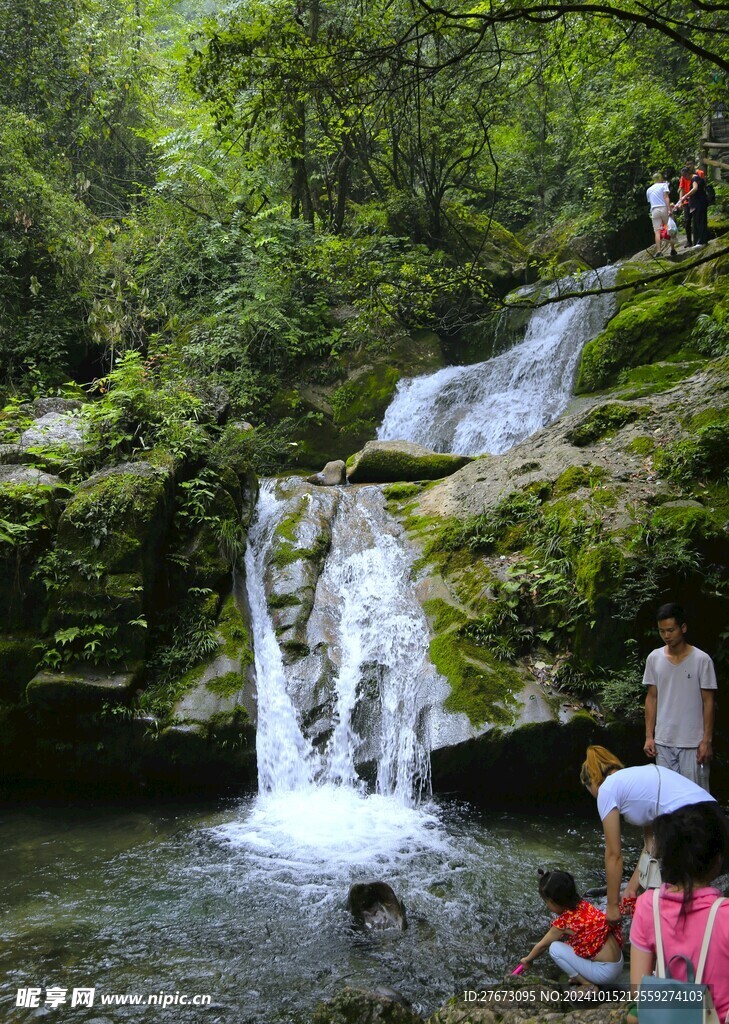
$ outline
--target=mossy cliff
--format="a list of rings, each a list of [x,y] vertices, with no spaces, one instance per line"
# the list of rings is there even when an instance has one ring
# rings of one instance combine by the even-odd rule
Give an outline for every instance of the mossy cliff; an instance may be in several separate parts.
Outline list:
[[[179,447],[161,444],[93,469],[99,447],[89,466],[74,452],[54,450],[55,477],[23,463],[0,467],[0,516],[8,531],[0,553],[0,591],[5,627],[0,637],[0,695],[7,726],[0,741],[0,759],[5,777],[121,787],[215,786],[251,780],[255,773],[254,731],[249,710],[252,706],[251,649],[244,598],[231,596],[232,570],[240,564],[258,487],[250,458],[250,426],[238,424],[218,425],[216,407],[205,425],[193,425]],[[46,456],[36,449],[25,456],[30,462]]]

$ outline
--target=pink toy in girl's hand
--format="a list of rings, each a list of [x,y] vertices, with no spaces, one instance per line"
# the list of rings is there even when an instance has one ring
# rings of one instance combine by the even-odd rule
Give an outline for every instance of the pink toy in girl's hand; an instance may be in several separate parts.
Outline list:
[[[521,974],[524,970],[525,969],[525,965],[521,963],[512,971],[512,975],[517,975]]]

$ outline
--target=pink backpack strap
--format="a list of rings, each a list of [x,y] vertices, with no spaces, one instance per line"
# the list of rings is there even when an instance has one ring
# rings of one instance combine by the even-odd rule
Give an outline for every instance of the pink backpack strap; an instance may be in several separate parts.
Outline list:
[[[725,898],[720,896],[713,904],[710,910],[701,948],[696,974],[696,983],[698,984],[702,982],[703,973],[707,956],[712,932],[717,914],[721,904],[725,902]]]
[[[655,935],[657,962],[657,976],[661,978],[666,978],[666,971],[661,929],[660,913],[659,908],[659,899],[660,889],[656,888],[652,894],[653,915]]]

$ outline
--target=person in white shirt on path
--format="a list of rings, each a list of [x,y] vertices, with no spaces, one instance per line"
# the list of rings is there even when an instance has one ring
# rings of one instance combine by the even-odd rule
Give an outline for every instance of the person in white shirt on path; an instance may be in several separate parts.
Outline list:
[[[643,681],[646,688],[645,714],[646,736],[644,751],[649,758],[656,758],[656,765],[670,768],[708,791],[715,715],[716,676],[711,658],[704,652],[686,642],[687,626],[682,609],[675,602],[661,606],[657,611],[658,629],[664,646],[653,651],[647,658]]]
[[[668,183],[659,172],[653,176],[653,183],[646,191],[646,198],[649,205],[649,210],[654,231],[655,247],[655,257],[663,256],[663,241],[661,237],[661,229],[667,227],[669,218],[671,214],[671,207]],[[676,253],[672,240],[670,246],[670,255],[675,257]]]

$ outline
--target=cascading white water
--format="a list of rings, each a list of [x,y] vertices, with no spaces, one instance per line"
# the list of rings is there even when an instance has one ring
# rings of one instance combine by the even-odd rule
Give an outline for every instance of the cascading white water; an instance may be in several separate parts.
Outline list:
[[[387,859],[437,842],[430,816],[415,809],[420,797],[429,791],[429,746],[443,742],[464,724],[441,709],[449,690],[428,660],[428,624],[410,581],[410,555],[400,527],[388,514],[379,488],[319,489],[292,479],[280,485],[264,482],[245,560],[253,628],[258,694],[259,799],[246,822],[227,829],[228,837],[268,861],[295,865]],[[612,307],[609,295],[562,301],[537,311],[531,318],[523,343],[478,366],[448,368],[436,374],[402,383],[380,430],[380,437],[415,440],[439,451],[500,452],[558,416],[567,403],[581,346],[602,328]],[[282,518],[305,523],[300,545],[307,548],[317,536],[316,520],[328,510],[332,545],[318,580],[306,630],[306,652],[284,659],[269,612],[271,555]],[[368,795],[357,768],[376,762],[376,793]],[[273,597],[300,599],[291,581]],[[603,284],[613,280],[610,268],[600,273]],[[590,274],[581,282],[586,289],[596,284]],[[291,624],[279,619],[280,630],[291,631]]]
[[[263,578],[263,560],[278,520],[277,514],[280,504],[276,499],[269,484],[263,483],[259,496],[256,521],[251,528],[245,564],[252,623],[258,690],[257,758],[258,762],[259,790],[263,792],[301,790],[310,786],[316,770],[314,751],[300,729],[294,705],[288,693],[282,656],[269,617]]]
[[[566,300],[537,309],[530,319],[524,340],[496,357],[475,365],[447,367],[433,374],[401,381],[377,435],[380,440],[406,440],[421,444],[436,451],[468,454],[501,453],[556,419],[565,409],[569,400],[577,364],[584,344],[602,330],[613,310],[613,297],[608,294]],[[610,285],[615,278],[616,268],[607,267],[584,276],[579,283],[566,279],[555,285],[555,293]]]
[[[321,575],[310,619],[309,634],[326,628],[334,664],[332,729],[324,749],[315,749],[301,725],[294,698],[303,679],[314,676],[313,656],[285,665],[266,602],[266,564],[279,522],[301,498],[302,485],[290,480],[276,495],[273,481],[262,484],[256,518],[250,531],[246,567],[254,639],[258,697],[257,746],[260,802],[238,838],[257,848],[262,842],[265,848],[284,832],[290,843],[338,857],[368,847],[383,853],[398,849],[405,836],[411,844],[430,819],[410,810],[429,789],[428,715],[448,692],[427,659],[429,627],[409,582],[409,555],[397,523],[386,513],[383,494],[375,487],[337,495],[338,509],[333,521],[331,549]],[[376,793],[368,797],[355,766],[370,758],[377,763]],[[369,735],[360,736],[354,722],[356,714]],[[321,637],[310,635],[312,649]],[[361,833],[366,821],[367,840]]]
[[[336,681],[337,700],[335,726],[327,751],[327,778],[350,785],[356,784],[355,758],[362,739],[353,729],[352,719],[367,666],[378,673],[379,734],[377,792],[396,796],[402,803],[410,803],[428,788],[429,762],[424,738],[418,735],[418,717],[433,686],[435,674],[427,660],[428,634],[426,619],[409,583],[409,563],[403,542],[393,534],[394,524],[385,513],[383,497],[376,488],[342,496],[333,532],[332,549],[321,580],[330,601],[332,597],[340,607],[340,666]],[[350,527],[353,521],[357,523],[356,535]],[[354,542],[359,550],[351,551]]]

